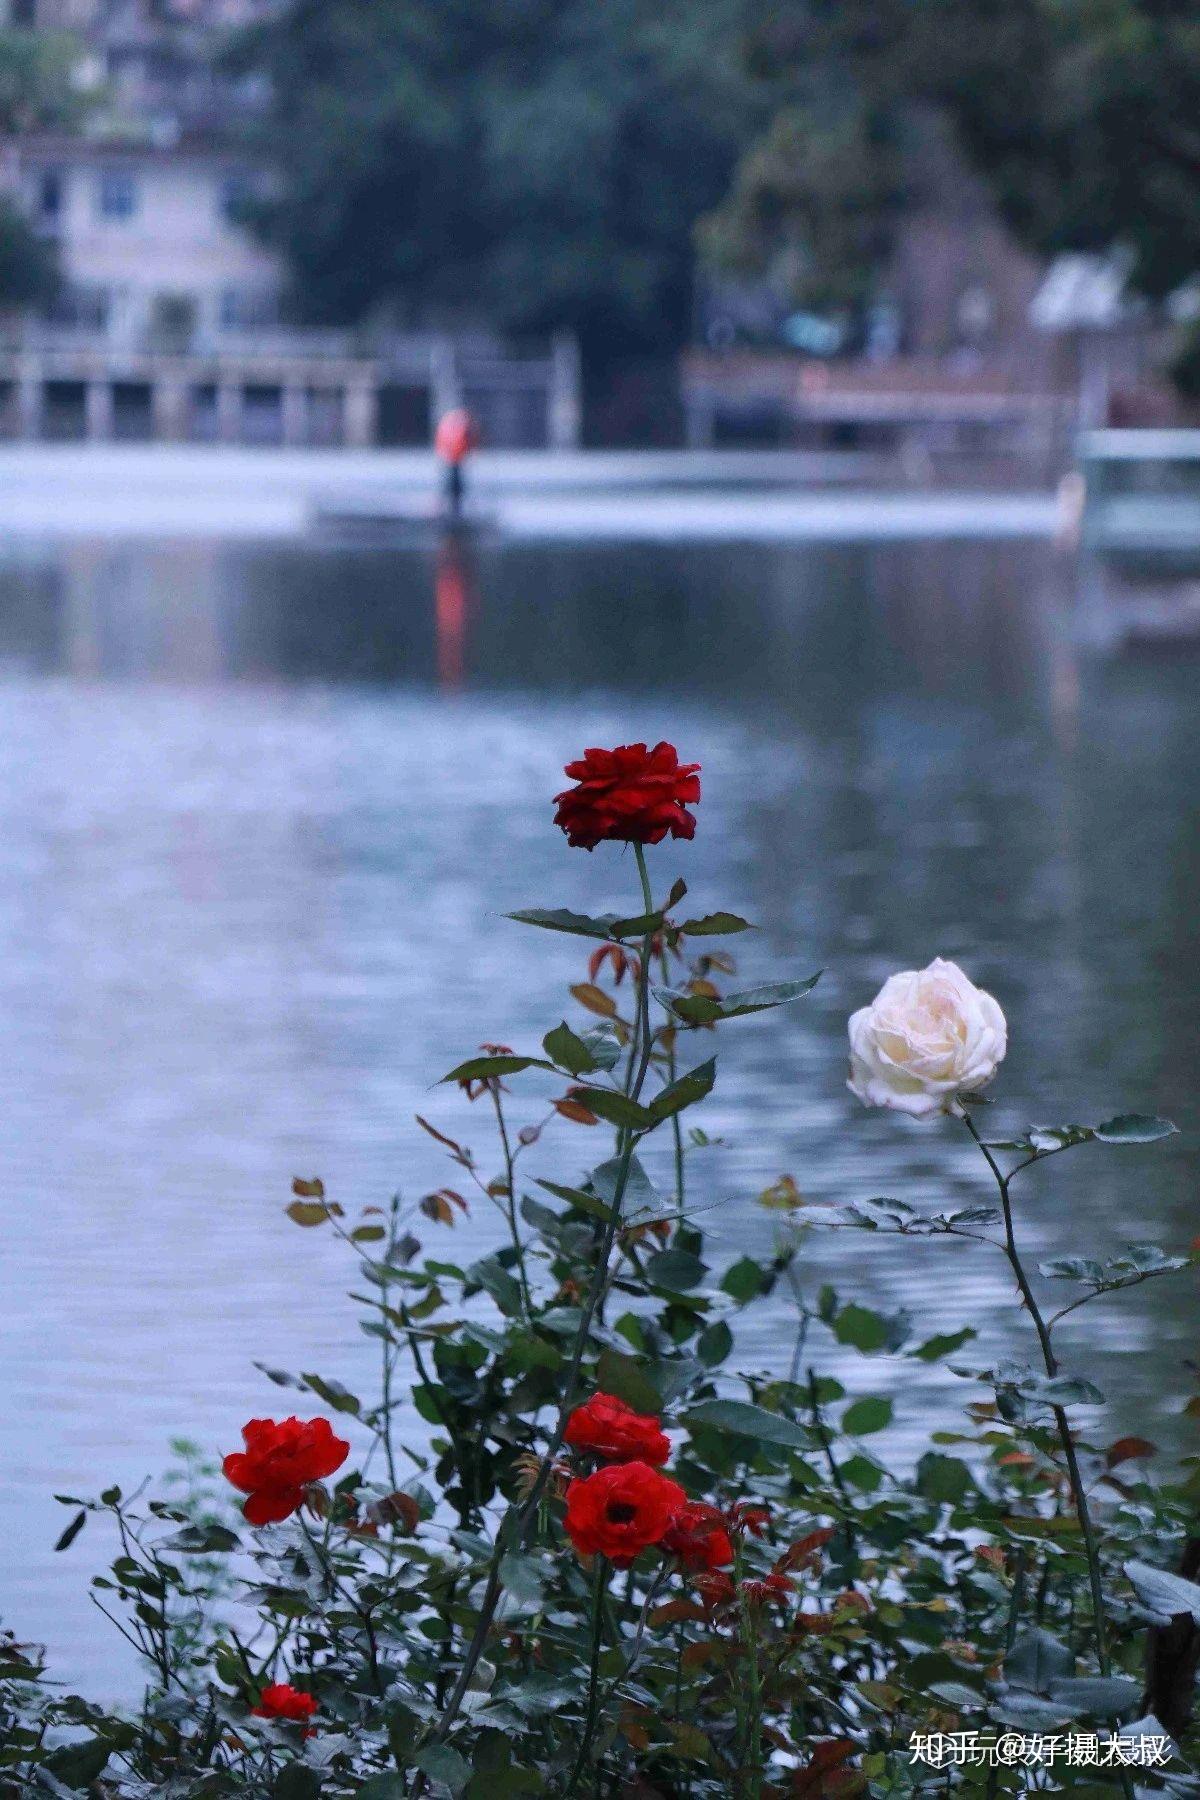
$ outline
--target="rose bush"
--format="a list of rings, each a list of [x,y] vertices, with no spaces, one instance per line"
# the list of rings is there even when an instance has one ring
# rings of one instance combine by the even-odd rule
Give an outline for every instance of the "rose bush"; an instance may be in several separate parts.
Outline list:
[[[1164,1457],[1147,1438],[1108,1424],[1093,1381],[1062,1363],[1061,1321],[1119,1289],[1188,1270],[1195,1256],[1140,1242],[1027,1267],[1021,1252],[1020,1178],[1049,1155],[1149,1144],[1173,1129],[1154,1117],[1122,1113],[1096,1124],[985,1133],[980,1094],[1007,1047],[1000,1008],[947,962],[897,977],[852,1022],[852,1085],[868,1103],[950,1115],[980,1152],[980,1202],[807,1204],[791,1178],[774,1179],[759,1197],[778,1233],[769,1253],[717,1258],[688,1174],[709,1139],[689,1118],[715,1084],[714,1036],[763,1009],[802,1000],[813,978],[738,989],[732,956],[709,946],[747,928],[732,911],[685,912],[686,882],[652,884],[642,844],[691,834],[697,770],[667,746],[587,753],[557,811],[572,843],[631,842],[640,893],[616,912],[523,911],[524,924],[582,938],[593,958],[572,1014],[527,1051],[489,1043],[446,1075],[496,1133],[489,1155],[422,1118],[452,1165],[454,1187],[353,1211],[312,1178],[297,1179],[287,1211],[296,1228],[337,1235],[352,1269],[352,1301],[379,1359],[376,1392],[361,1395],[332,1375],[265,1371],[319,1417],[252,1418],[220,1477],[189,1460],[187,1481],[156,1492],[72,1498],[61,1550],[92,1520],[110,1526],[115,1552],[92,1597],[146,1665],[144,1702],[124,1710],[63,1692],[24,1639],[0,1636],[0,1797],[93,1795],[96,1800],[401,1800],[535,1796],[616,1800],[829,1800],[1078,1786],[1084,1800],[1135,1782],[1114,1748],[1167,1739],[1163,1761],[1136,1769],[1137,1792],[1193,1793],[1192,1691],[1200,1648],[1200,1456]],[[803,1277],[805,1246],[816,1228],[957,1240],[968,1255],[1003,1258],[1020,1297],[1035,1359],[975,1360],[975,1324],[937,1334]],[[962,1420],[943,1414],[916,1463],[891,1470],[876,1447],[905,1376],[947,1360],[971,1387]],[[938,1764],[933,1734],[972,1731],[1040,1745],[1070,1727],[1092,1761]],[[791,1332],[773,1366],[734,1368],[742,1315],[767,1304]],[[661,1132],[671,1176],[657,1187],[641,1152]],[[866,1360],[853,1398],[839,1379],[855,1352]],[[424,1424],[421,1436],[397,1430],[408,1402]],[[494,1232],[478,1234],[473,1207],[495,1209]],[[1051,1314],[1045,1295],[1060,1281],[1072,1296]],[[1200,1418],[1197,1394],[1185,1401],[1184,1430]]]

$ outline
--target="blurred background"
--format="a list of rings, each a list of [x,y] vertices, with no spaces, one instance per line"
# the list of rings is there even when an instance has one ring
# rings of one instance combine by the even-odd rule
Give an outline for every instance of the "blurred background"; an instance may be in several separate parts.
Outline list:
[[[7,1056],[0,1120],[0,1608],[18,1633],[48,1639],[59,1672],[107,1692],[124,1678],[86,1603],[87,1541],[57,1558],[54,1499],[160,1470],[180,1433],[213,1458],[251,1415],[287,1404],[253,1363],[369,1380],[336,1246],[284,1220],[292,1176],[318,1176],[347,1208],[438,1188],[448,1173],[413,1112],[488,1151],[484,1122],[433,1082],[483,1038],[528,1047],[567,1010],[583,961],[571,943],[504,922],[516,905],[631,906],[635,874],[615,850],[572,853],[549,823],[562,764],[586,745],[668,736],[705,768],[697,841],[655,853],[660,884],[684,872],[700,909],[731,905],[764,925],[738,958],[749,980],[827,973],[803,1005],[729,1027],[695,1178],[718,1267],[779,1228],[755,1196],[786,1171],[813,1200],[892,1194],[918,1205],[981,1193],[978,1165],[951,1128],[856,1111],[844,1089],[845,1018],[893,971],[949,954],[1002,1000],[1012,1032],[994,1115],[999,1129],[1161,1111],[1182,1127],[1165,1146],[1071,1155],[1030,1175],[1022,1227],[1034,1252],[1194,1238],[1200,842],[1200,43],[1193,8],[1170,0],[922,0],[697,1],[467,0],[5,0],[0,19],[0,1016]],[[980,1248],[825,1237],[804,1251],[811,1277],[939,1328],[977,1327],[982,1361],[1021,1332],[1009,1282]],[[1107,1388],[1126,1427],[1181,1447],[1196,1311],[1186,1276],[1065,1329],[1070,1354]],[[976,1390],[888,1355],[839,1373],[897,1394],[897,1446]],[[569,1181],[598,1159],[589,1131],[561,1120],[539,1145],[539,1171]],[[788,1331],[774,1302],[741,1323],[741,1364],[774,1367]],[[456,487],[432,444],[439,420],[466,412]],[[458,1255],[490,1242],[490,1218],[456,1225]]]

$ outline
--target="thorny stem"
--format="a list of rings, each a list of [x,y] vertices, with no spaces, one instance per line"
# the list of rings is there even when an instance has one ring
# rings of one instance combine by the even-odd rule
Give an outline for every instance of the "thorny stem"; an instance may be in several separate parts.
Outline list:
[[[1065,1409],[1061,1405],[1052,1408],[1065,1456],[1074,1504],[1086,1548],[1099,1669],[1103,1677],[1110,1675],[1110,1662],[1107,1645],[1099,1557],[1073,1437]],[[963,1112],[963,1122],[983,1155],[996,1181],[1000,1197],[1004,1223],[1006,1255],[1037,1333],[1047,1376],[1053,1379],[1058,1373],[1059,1366],[1052,1347],[1049,1331],[1030,1284],[1018,1251],[1009,1188],[1011,1176],[1006,1177],[989,1148],[983,1141],[968,1112]]]
[[[428,1735],[427,1743],[444,1743],[461,1709],[493,1623],[501,1592],[500,1562],[508,1549],[522,1546],[537,1514],[576,1399],[579,1372],[606,1283],[637,1136],[633,1130],[621,1132],[618,1166],[610,1209],[598,1250],[595,1271],[577,1331],[556,1424],[540,1460],[531,1489],[523,1502],[511,1505],[499,1528],[476,1624],[456,1680],[440,1716]],[[650,1063],[652,1047],[648,1007],[652,931],[643,938],[638,986],[637,1025],[630,1051],[631,1081],[628,1094],[635,1100],[639,1097]],[[642,845],[634,844],[646,913],[653,913],[653,901]],[[419,1773],[413,1800],[427,1791],[427,1778]]]
[[[531,1297],[523,1245],[517,1219],[515,1183],[515,1160],[511,1146],[497,1081],[489,1083],[504,1158],[506,1195],[505,1208],[512,1242],[515,1253],[525,1318],[527,1322],[531,1312]]]
[[[566,1790],[567,1799],[576,1792],[589,1758],[596,1727],[598,1710],[599,1667],[603,1640],[604,1600],[609,1564],[607,1558],[598,1555],[595,1559],[592,1589],[592,1625],[587,1707],[584,1728],[579,1748]]]
[[[813,1428],[820,1442],[830,1469],[830,1473],[846,1512],[846,1532],[853,1536],[853,1528],[850,1522],[853,1511],[853,1505],[840,1467],[834,1454],[831,1437],[822,1414],[815,1370],[811,1366],[808,1371],[808,1382]]]
[[[678,1112],[671,1116],[673,1147],[675,1197],[677,1214],[682,1220],[685,1204],[685,1172],[684,1149],[681,1118]],[[675,1083],[678,1071],[674,1029],[666,1034],[669,1083]],[[664,983],[669,984],[670,974],[665,936],[661,948],[660,962]]]

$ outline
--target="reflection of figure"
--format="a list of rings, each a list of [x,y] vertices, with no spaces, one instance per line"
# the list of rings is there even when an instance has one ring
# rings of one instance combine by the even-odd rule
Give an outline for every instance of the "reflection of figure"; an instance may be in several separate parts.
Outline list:
[[[447,517],[454,523],[461,517],[464,495],[464,474],[466,459],[478,445],[479,433],[472,415],[464,408],[459,407],[447,412],[438,423],[434,444],[435,452],[445,467],[445,489]]]
[[[435,570],[435,616],[438,680],[441,687],[451,690],[462,686],[468,618],[474,595],[474,573],[466,544],[458,533],[449,530],[441,539],[438,546]]]

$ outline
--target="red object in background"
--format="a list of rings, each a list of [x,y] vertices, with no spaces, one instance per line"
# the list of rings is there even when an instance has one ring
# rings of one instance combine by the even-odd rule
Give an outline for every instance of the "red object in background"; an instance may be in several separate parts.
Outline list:
[[[473,569],[461,541],[452,531],[438,545],[435,569],[435,619],[437,664],[439,683],[444,689],[460,688],[464,677],[466,642],[475,591]]]
[[[460,465],[479,444],[479,432],[473,416],[464,408],[454,408],[443,416],[437,425],[434,442],[435,453],[444,462],[452,466]]]

